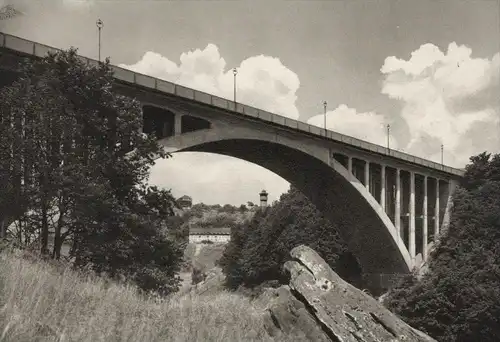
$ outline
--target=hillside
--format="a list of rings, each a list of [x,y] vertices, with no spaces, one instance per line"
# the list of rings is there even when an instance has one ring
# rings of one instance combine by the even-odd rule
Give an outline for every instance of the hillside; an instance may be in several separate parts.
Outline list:
[[[181,214],[185,225],[200,228],[232,228],[252,218],[255,212],[255,210],[244,205],[237,207],[227,204],[223,206],[219,205],[206,205],[202,203],[193,205],[190,209],[184,210]]]
[[[255,215],[255,210],[244,205],[237,207],[230,205],[207,205],[200,203],[194,205],[190,208],[182,211],[177,212],[180,220],[180,230],[187,235],[190,229],[200,231],[223,228],[237,229],[239,225],[251,219]],[[217,262],[221,258],[226,247],[226,243],[188,243],[184,252],[184,261],[180,276],[183,280],[181,287],[181,292],[188,290],[191,286],[193,269],[205,274],[216,266]]]
[[[83,276],[60,266],[26,258],[26,254],[2,252],[0,256],[0,307],[0,341],[23,341],[200,341],[301,341],[296,337],[271,338],[267,335],[260,314],[247,298],[240,295],[224,292],[207,296],[174,294],[163,300],[141,297],[134,288],[87,275]]]

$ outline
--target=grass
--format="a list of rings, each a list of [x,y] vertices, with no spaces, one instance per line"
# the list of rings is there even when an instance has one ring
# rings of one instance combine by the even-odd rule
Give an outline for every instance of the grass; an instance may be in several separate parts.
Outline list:
[[[66,268],[57,267],[49,263],[25,258],[19,253],[5,252],[0,254],[0,341],[142,341],[299,341],[298,337],[286,336],[276,339],[269,338],[263,327],[260,313],[253,307],[249,299],[239,294],[224,292],[207,296],[175,294],[166,299],[145,298],[140,296],[133,287],[105,281],[101,279],[76,273]]]

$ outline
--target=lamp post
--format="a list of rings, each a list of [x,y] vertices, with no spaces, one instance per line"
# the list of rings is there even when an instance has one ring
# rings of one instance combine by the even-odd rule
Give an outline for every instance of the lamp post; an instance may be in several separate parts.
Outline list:
[[[236,81],[237,69],[235,68],[233,68],[234,82],[233,81],[234,85],[234,94],[233,98],[234,96],[235,109],[236,111]]]
[[[96,21],[96,25],[98,29],[98,57],[99,63],[101,60],[101,30],[103,26],[103,23],[101,19],[99,19]]]
[[[326,121],[327,105],[327,101],[325,101],[323,102],[324,110],[324,126],[325,132],[327,128],[326,125]]]
[[[441,164],[444,165],[444,146],[445,145],[441,144]]]
[[[387,147],[389,153],[390,147],[390,124],[387,124]]]

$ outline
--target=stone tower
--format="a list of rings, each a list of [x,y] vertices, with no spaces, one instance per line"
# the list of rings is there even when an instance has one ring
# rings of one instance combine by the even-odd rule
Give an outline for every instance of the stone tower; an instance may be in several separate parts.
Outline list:
[[[260,207],[263,209],[267,207],[268,194],[265,189],[260,192]]]

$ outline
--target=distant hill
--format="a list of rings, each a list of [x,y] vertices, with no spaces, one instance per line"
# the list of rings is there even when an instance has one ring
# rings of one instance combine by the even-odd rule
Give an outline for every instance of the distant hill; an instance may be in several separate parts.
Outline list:
[[[209,229],[218,228],[234,228],[240,224],[252,218],[255,213],[255,209],[243,205],[239,207],[228,205],[220,206],[222,205],[206,205],[202,203],[194,205],[189,209],[183,211],[182,214],[184,225],[187,225],[188,227],[200,229],[205,228]]]

